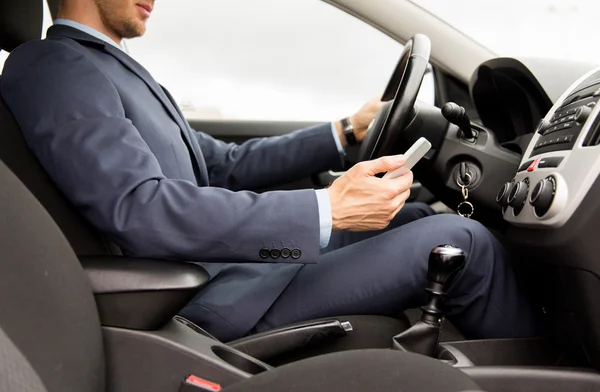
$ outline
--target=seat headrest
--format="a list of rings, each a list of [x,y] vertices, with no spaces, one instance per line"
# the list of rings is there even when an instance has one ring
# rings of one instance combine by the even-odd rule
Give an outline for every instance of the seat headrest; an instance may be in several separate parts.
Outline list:
[[[0,0],[0,49],[10,52],[18,46],[28,41],[41,38],[43,21],[44,0]]]

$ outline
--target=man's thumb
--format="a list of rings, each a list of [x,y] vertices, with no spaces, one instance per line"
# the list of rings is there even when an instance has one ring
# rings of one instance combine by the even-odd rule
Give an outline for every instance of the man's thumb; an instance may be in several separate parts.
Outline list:
[[[386,156],[373,160],[369,162],[370,164],[368,168],[367,167],[370,176],[380,173],[389,171],[394,170],[401,167],[405,164],[406,158],[402,155],[395,155],[393,156]]]

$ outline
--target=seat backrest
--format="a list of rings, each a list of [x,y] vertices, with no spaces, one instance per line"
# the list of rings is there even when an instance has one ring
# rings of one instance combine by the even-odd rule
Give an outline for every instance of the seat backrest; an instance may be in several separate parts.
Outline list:
[[[48,213],[11,171],[0,160],[0,327],[31,365],[49,391],[74,392],[101,392],[105,390],[105,363],[100,322],[90,284],[76,256],[63,235]]]
[[[21,44],[30,40],[38,39],[41,37],[41,33],[43,22],[43,5],[42,1],[30,0],[8,1],[4,0],[0,2],[0,48],[9,52]]]
[[[29,363],[18,349],[0,328],[0,392],[47,392],[37,374]]]
[[[0,158],[13,171],[38,199],[54,219],[68,239],[75,252],[79,255],[92,255],[121,254],[120,250],[112,243],[108,241],[80,215],[78,211],[74,208],[51,180],[28,147],[21,131],[0,95]],[[21,43],[41,37],[43,6],[43,0],[0,0],[0,47],[5,50],[10,51]]]

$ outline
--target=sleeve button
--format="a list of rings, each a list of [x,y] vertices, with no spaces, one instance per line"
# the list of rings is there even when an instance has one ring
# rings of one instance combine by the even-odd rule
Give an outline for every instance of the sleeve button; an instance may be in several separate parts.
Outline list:
[[[280,257],[281,253],[282,252],[278,249],[272,249],[271,248],[270,253],[271,258],[276,259]]]
[[[298,249],[296,248],[291,251],[291,256],[293,259],[297,259],[301,257],[301,251]]]
[[[291,252],[289,248],[282,248],[281,251],[281,257],[284,258],[289,258],[291,254]]]
[[[259,256],[264,259],[268,258],[270,255],[270,251],[268,249],[264,248],[262,248],[259,253]]]

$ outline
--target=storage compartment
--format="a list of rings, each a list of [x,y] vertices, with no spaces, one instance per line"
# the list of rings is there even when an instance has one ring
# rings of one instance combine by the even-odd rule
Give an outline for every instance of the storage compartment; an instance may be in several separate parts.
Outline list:
[[[215,355],[225,362],[248,374],[255,375],[263,372],[267,370],[267,368],[253,361],[248,357],[243,356],[239,353],[225,347],[219,346],[215,346],[211,348]]]
[[[132,258],[123,256],[81,256],[80,261],[87,275],[93,290],[102,325],[107,326],[146,331],[156,330],[170,321],[197,293],[209,280],[209,274],[202,268],[196,264],[161,260]]]
[[[532,391],[559,392],[569,391],[594,392],[600,390],[600,375],[594,372],[583,370],[555,370],[535,368],[519,368],[474,367],[460,369],[465,373],[483,389],[488,392],[528,392]]]
[[[538,339],[509,339],[477,340],[442,343],[441,359],[457,367],[468,366],[541,366],[564,367],[586,367],[586,361],[566,354],[560,347],[549,340],[540,338]]]
[[[103,327],[103,334],[106,357],[108,381],[106,390],[113,392],[147,392],[151,391],[170,392],[178,391],[183,380],[192,375],[214,382],[225,388],[251,377],[266,370],[271,370],[270,366],[242,353],[237,353],[232,349],[211,338],[199,333],[180,322],[172,320],[160,329],[153,331],[139,331],[110,327]]]

